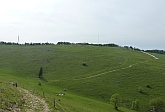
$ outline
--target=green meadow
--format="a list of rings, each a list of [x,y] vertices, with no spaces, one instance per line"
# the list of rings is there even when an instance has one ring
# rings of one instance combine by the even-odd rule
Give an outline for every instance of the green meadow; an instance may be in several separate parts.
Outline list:
[[[121,101],[120,106],[118,111],[123,112],[135,112],[129,108],[131,108],[132,101],[139,100],[140,109],[138,110],[145,112],[149,111],[149,102],[151,99],[158,98],[165,99],[165,67],[164,69],[165,61],[165,55],[152,54],[158,58],[157,60],[150,56],[139,51],[129,50],[125,48],[119,47],[83,46],[69,45],[50,45],[28,46],[24,46],[0,45],[0,93],[1,99],[1,104],[5,102],[14,101],[23,94],[19,92],[16,88],[12,87],[11,82],[17,82],[18,86],[33,92],[37,96],[44,99],[49,105],[51,111],[70,112],[118,112],[114,108],[112,104],[110,104],[110,99],[113,94],[118,93],[120,96]],[[43,73],[41,78],[37,77],[41,66],[43,69]],[[56,99],[56,107],[54,107],[54,99]],[[2,106],[3,108],[8,106],[7,104]],[[141,89],[142,93],[139,92],[139,86]],[[62,96],[58,95],[61,93],[65,94]],[[84,62],[87,66],[82,66]],[[8,95],[7,99],[4,95]],[[148,84],[151,87],[147,87]],[[24,108],[21,105],[20,108]],[[38,84],[42,84],[39,86]]]

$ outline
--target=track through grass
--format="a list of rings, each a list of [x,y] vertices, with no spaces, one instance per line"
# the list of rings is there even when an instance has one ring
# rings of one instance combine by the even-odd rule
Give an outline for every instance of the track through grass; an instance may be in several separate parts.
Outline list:
[[[48,103],[50,108],[54,111],[69,112],[67,111],[73,112],[75,111],[82,112],[86,111],[91,112],[95,111],[104,112],[116,112],[113,107],[109,102],[110,97],[115,93],[119,93],[122,101],[121,106],[125,108],[118,108],[124,112],[130,112],[133,110],[129,110],[132,102],[136,99],[140,99],[140,105],[147,108],[148,102],[151,99],[160,96],[165,99],[163,87],[164,82],[163,79],[165,79],[164,74],[165,70],[164,69],[165,59],[164,55],[160,55],[154,54],[160,60],[155,60],[152,56],[144,53],[126,49],[122,48],[101,47],[91,46],[0,46],[0,63],[0,76],[8,82],[18,82],[19,86],[29,91],[35,90],[34,95],[44,99]],[[43,67],[43,77],[39,79],[38,77],[38,73],[41,66]],[[140,85],[145,94],[141,94],[137,91]],[[57,102],[56,108],[53,107],[53,102],[54,97]],[[151,89],[146,88],[146,85],[149,85],[153,88]],[[61,92],[66,94],[63,96],[58,96]],[[86,66],[81,65],[85,62],[88,65]],[[41,86],[37,85],[41,82]],[[42,95],[44,91],[45,96]]]

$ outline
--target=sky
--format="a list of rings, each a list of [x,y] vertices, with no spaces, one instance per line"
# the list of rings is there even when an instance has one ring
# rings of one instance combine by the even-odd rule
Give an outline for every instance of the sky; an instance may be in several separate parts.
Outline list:
[[[142,49],[160,49],[165,50],[165,11],[165,0],[0,0],[0,41],[11,42],[18,42],[18,34],[20,43],[30,42],[34,43],[35,42],[46,43],[44,42],[56,43],[60,41],[64,42],[77,42],[98,43],[102,44],[107,43],[113,43],[117,44],[121,46],[131,46],[136,47]]]

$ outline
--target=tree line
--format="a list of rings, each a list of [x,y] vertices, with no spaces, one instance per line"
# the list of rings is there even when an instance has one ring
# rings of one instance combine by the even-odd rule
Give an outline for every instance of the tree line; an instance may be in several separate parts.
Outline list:
[[[64,42],[57,42],[57,44],[51,43],[45,42],[47,43],[31,43],[33,42],[29,43],[26,43],[26,42],[23,44],[21,44],[13,42],[8,42],[0,41],[0,45],[22,45],[29,46],[44,45],[87,45],[100,46],[115,47],[121,47],[121,46],[118,45],[113,43],[105,44],[99,44],[85,43],[78,43]],[[138,48],[130,46],[126,46],[122,47],[124,48],[131,50],[142,51],[151,53],[164,54],[165,54],[165,51],[163,50],[142,50]]]
[[[43,43],[31,43],[33,42],[29,43],[26,43],[26,42],[23,44],[21,44],[13,42],[6,42],[2,41],[1,40],[0,45],[23,45],[28,46],[41,45],[54,45],[54,43],[47,43],[49,42]]]
[[[77,43],[63,42],[58,42],[57,45],[87,45],[100,46],[104,46],[115,47],[119,47],[119,45],[113,43],[107,44],[99,44],[85,43]]]
[[[149,112],[165,112],[165,103],[163,99],[159,98],[154,98],[156,99],[151,99],[148,104],[148,107],[147,105],[143,111],[142,106],[140,103],[141,103],[140,100],[136,99],[137,100],[132,101],[132,105],[131,105],[130,109],[135,111],[136,112],[144,112],[142,111]],[[122,103],[120,95],[117,93],[116,93],[112,95],[110,99],[110,103],[114,106],[114,109],[120,111],[119,108],[121,105],[121,101]]]
[[[163,50],[146,50],[146,52],[154,53],[161,54],[165,54],[165,51]]]

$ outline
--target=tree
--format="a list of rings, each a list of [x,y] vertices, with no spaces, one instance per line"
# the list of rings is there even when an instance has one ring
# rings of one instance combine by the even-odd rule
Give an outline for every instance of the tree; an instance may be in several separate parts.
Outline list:
[[[118,109],[120,102],[119,94],[117,93],[116,93],[112,95],[110,99],[110,103],[112,103],[113,104],[115,109],[118,110]]]
[[[139,100],[136,99],[136,100],[132,102],[132,104],[131,109],[137,111],[139,110]]]
[[[43,68],[41,66],[38,77],[40,78],[42,76],[43,72]]]
[[[139,88],[139,92],[142,93],[142,90],[140,85]]]
[[[156,112],[164,112],[165,110],[165,105],[163,100],[159,98],[154,99],[150,100],[149,105],[153,112],[155,111]]]
[[[129,47],[131,48],[129,49],[134,50],[132,46]]]
[[[140,107],[139,104],[139,100],[137,99],[136,98],[134,107],[136,111],[138,111]]]
[[[132,101],[131,109],[134,110],[135,110],[135,101]]]

